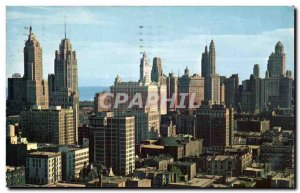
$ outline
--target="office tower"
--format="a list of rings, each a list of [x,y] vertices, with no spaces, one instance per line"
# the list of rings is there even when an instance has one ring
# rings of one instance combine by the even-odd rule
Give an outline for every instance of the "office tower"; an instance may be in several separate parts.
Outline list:
[[[78,113],[79,107],[79,101],[78,80],[77,59],[76,55],[76,51],[72,50],[72,45],[69,39],[67,39],[65,32],[65,38],[61,40],[61,42],[59,45],[59,50],[55,50],[54,70],[54,74],[50,74],[48,77],[49,91],[50,101],[50,105],[56,106],[60,106],[63,108],[67,108],[72,107],[74,115],[74,130],[75,132],[74,139],[76,143],[78,140],[78,133],[79,111]]]
[[[292,98],[293,100],[292,93],[292,79],[287,77],[284,77],[280,79],[279,85],[279,89],[280,107],[283,108],[291,108],[292,106]]]
[[[149,65],[146,53],[145,51],[143,54],[143,56],[140,61],[140,77],[139,82],[143,82],[147,84],[151,83],[150,82],[150,78],[151,80],[150,74],[151,66]]]
[[[203,102],[201,106],[197,110],[196,116],[197,120],[197,127],[196,134],[197,138],[203,139],[203,145],[206,150],[223,151],[225,147],[231,144],[231,135],[234,136],[232,131],[233,127],[233,111],[227,108],[223,105],[212,105],[208,102]]]
[[[153,60],[153,64],[151,74],[151,81],[154,82],[160,83],[161,81],[162,76],[163,78],[163,74],[162,67],[161,58],[157,57],[154,57]]]
[[[95,114],[97,112],[110,111],[111,100],[112,100],[110,96],[107,95],[109,94],[108,93],[104,92],[104,91],[100,93],[96,93],[94,99],[94,110]]]
[[[221,95],[220,90],[221,92],[220,83],[220,76],[217,74],[212,74],[207,78],[207,82],[208,90],[207,88],[208,93],[207,94],[207,98],[205,100],[213,102],[211,103],[213,104],[220,104]]]
[[[20,115],[20,123],[22,130],[24,134],[30,142],[46,143],[59,144],[69,144],[67,145],[75,144],[74,137],[75,136],[74,125],[73,108],[67,109],[63,109],[59,106],[52,106],[48,109],[42,109],[38,106],[33,106],[30,110],[26,111],[22,111]]]
[[[224,82],[221,82],[220,85],[220,104],[223,104],[224,106],[225,102],[225,86]]]
[[[154,139],[158,138],[160,131],[160,115],[164,112],[166,112],[166,105],[163,107],[160,106],[159,101],[155,102],[154,101],[146,105],[147,98],[155,95],[159,96],[159,85],[151,83],[147,84],[139,82],[122,82],[118,75],[113,86],[111,86],[111,92],[114,96],[114,99],[112,101],[112,111],[119,115],[131,116],[135,116],[135,143],[138,144],[143,140],[150,139]],[[116,98],[120,93],[124,93],[128,96],[128,100],[121,104],[116,105]],[[134,105],[130,108],[128,108],[131,102],[132,101],[136,101],[140,99],[134,98],[138,95],[142,96],[140,98],[142,102],[141,105]]]
[[[209,48],[209,62],[211,70],[212,71],[209,73],[214,74],[216,73],[216,56],[215,45],[213,40],[211,40]]]
[[[206,52],[202,53],[201,66],[201,73],[202,77],[206,78],[207,77],[211,74],[211,67],[209,63],[209,55],[208,50],[206,45],[205,47],[205,51]]]
[[[40,152],[36,151],[38,152],[33,152],[28,154],[26,158],[26,183],[29,184],[43,185],[48,184],[53,184],[58,182],[62,180],[61,159],[61,155],[60,153],[48,152]]]
[[[90,149],[90,161],[96,164],[101,164],[109,168],[111,167],[114,174],[117,175],[128,176],[126,175],[132,174],[135,169],[135,141],[134,137],[135,129],[135,118],[132,116],[119,117],[114,115],[112,112],[104,112],[90,117],[90,125],[91,125],[89,133]]]
[[[204,78],[198,75],[199,74],[194,74],[191,76],[189,76],[189,69],[186,67],[184,75],[179,78],[178,89],[179,98],[178,103],[179,104],[181,100],[184,101],[183,103],[186,108],[189,107],[189,104],[192,103],[191,99],[193,93],[195,95],[194,102],[194,103],[190,105],[200,105],[202,100],[204,100]],[[184,99],[180,95],[185,93],[188,94]]]
[[[283,44],[280,41],[276,43],[275,50],[275,54],[273,51],[269,57],[267,68],[269,75],[270,78],[278,78],[285,75],[286,69],[286,57]]]
[[[225,87],[225,103],[226,107],[235,107],[235,109],[238,105],[239,99],[239,78],[238,74],[232,74],[231,76],[224,81]]]
[[[254,75],[251,75],[249,80],[245,80],[242,82],[243,88],[241,100],[242,111],[244,112],[253,113],[258,113],[261,111],[262,99],[261,101],[262,92],[261,94],[262,80],[259,78],[255,78]]]
[[[255,64],[253,68],[253,74],[255,78],[260,78],[260,75],[259,64]]]
[[[43,80],[43,74],[42,53],[42,49],[39,42],[32,31],[32,27],[30,25],[28,38],[25,43],[24,52],[24,74],[22,78],[18,75],[14,75],[14,77],[8,79],[8,86],[7,109],[7,114],[12,115],[19,114],[23,110],[27,109],[34,105],[39,105],[43,109],[47,109],[49,106],[48,89],[48,85],[47,81]]]
[[[174,73],[169,73],[169,77],[168,75],[166,83],[167,87],[167,97],[168,99],[172,99],[173,96],[174,102],[174,108],[173,105],[171,107],[171,102],[168,101],[167,104],[167,109],[168,111],[176,109],[178,104],[178,77],[176,77]]]
[[[221,100],[221,95],[220,97],[221,92],[220,88],[221,86],[220,77],[216,72],[216,56],[215,45],[213,40],[211,40],[209,47],[209,52],[207,52],[207,46],[205,47],[205,51],[202,55],[201,66],[202,64],[202,75],[205,79],[204,84],[204,100],[208,101],[210,100],[215,104],[220,104]]]

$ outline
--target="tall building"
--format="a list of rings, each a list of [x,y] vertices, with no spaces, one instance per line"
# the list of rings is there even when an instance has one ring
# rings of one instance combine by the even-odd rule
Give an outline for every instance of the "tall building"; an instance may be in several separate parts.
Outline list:
[[[112,111],[118,115],[127,116],[135,116],[135,143],[138,144],[143,140],[150,139],[155,139],[159,137],[160,129],[160,115],[166,113],[166,105],[160,109],[160,102],[152,102],[146,105],[147,98],[155,95],[160,96],[159,87],[157,84],[151,83],[147,84],[139,82],[122,82],[119,76],[116,77],[115,84],[111,88],[111,92],[115,97],[112,101]],[[121,92],[127,94],[128,98],[127,102],[120,104],[116,104],[116,98]],[[132,101],[136,102],[138,99],[137,95],[141,95],[140,100],[143,101],[139,104],[134,105],[130,108],[128,108]]]
[[[204,78],[198,75],[199,74],[194,74],[191,76],[189,76],[189,69],[186,67],[184,75],[179,78],[178,89],[178,95],[179,93],[178,102],[179,104],[181,100],[182,102],[183,100],[181,94],[187,94],[187,96],[185,96],[184,101],[183,103],[185,107],[189,107],[189,104],[193,102],[191,101],[194,99],[190,98],[194,95],[195,96],[193,105],[200,105],[201,103],[204,99]]]
[[[206,78],[207,77],[211,74],[211,67],[209,63],[209,55],[208,50],[206,45],[205,47],[205,51],[206,52],[202,53],[201,66],[201,73],[202,77]]]
[[[203,140],[203,146],[206,150],[223,151],[225,147],[232,144],[233,128],[233,110],[227,108],[223,105],[212,105],[207,102],[203,102],[201,106],[197,110],[196,116],[197,120],[196,137]]]
[[[54,71],[55,73],[48,76],[49,91],[50,101],[50,105],[56,106],[60,106],[63,108],[67,108],[72,107],[74,115],[74,130],[75,132],[74,139],[76,143],[78,140],[78,133],[79,111],[78,113],[79,107],[79,102],[78,79],[78,75],[77,62],[76,51],[72,50],[72,45],[69,39],[68,40],[65,33],[65,38],[61,40],[61,42],[59,46],[59,50],[55,50]]]
[[[74,129],[73,110],[72,108],[68,109],[63,109],[59,106],[52,106],[48,109],[42,109],[38,106],[36,106],[27,111],[22,111],[20,115],[20,123],[22,130],[24,134],[30,142],[46,143],[59,144],[69,144],[67,145],[75,144],[74,137],[75,134]]]
[[[209,62],[211,70],[212,71],[209,73],[214,74],[216,73],[216,56],[215,45],[213,40],[211,40],[209,48]]]
[[[167,88],[165,84],[161,84],[154,82],[150,81],[149,71],[150,67],[147,59],[145,51],[141,60],[140,69],[140,80],[137,82],[123,82],[118,75],[115,80],[114,85],[110,87],[112,93],[114,97],[112,101],[112,111],[118,116],[135,116],[135,143],[139,145],[142,140],[151,139],[156,139],[159,137],[160,129],[160,115],[163,115],[167,113],[167,105],[166,101],[167,93]],[[115,99],[121,99],[123,93],[128,96],[128,100],[122,103],[117,103]]]
[[[255,78],[260,78],[260,75],[259,64],[255,64],[253,68],[253,74]]]
[[[24,52],[24,74],[22,78],[19,76],[15,76],[11,78],[8,78],[8,88],[7,107],[7,111],[8,115],[19,114],[23,110],[27,109],[34,105],[39,105],[42,109],[46,109],[49,107],[48,86],[47,81],[43,80],[43,75],[42,48],[39,42],[32,31],[32,27],[30,25],[28,38],[25,43]]]
[[[206,93],[204,93],[204,99],[207,101],[211,101],[213,105],[214,104],[220,104],[221,100],[221,91],[220,76],[217,74],[211,74],[210,76],[205,79],[206,84],[204,85],[208,88],[204,89],[206,90]]]
[[[126,176],[133,173],[135,169],[135,135],[134,137],[135,129],[135,118],[132,116],[119,117],[115,116],[112,112],[107,112],[105,113],[99,113],[96,115],[91,117],[90,120],[91,128],[90,126],[89,136],[90,146],[91,162],[94,162],[96,164],[102,164],[108,168],[112,167],[113,174],[119,175]]]
[[[143,56],[140,61],[140,77],[139,82],[141,82],[150,83],[151,77],[150,73],[151,67],[149,63],[148,64],[148,59],[145,51],[143,54]]]
[[[258,113],[260,112],[262,103],[261,97],[262,95],[261,90],[261,86],[262,80],[259,78],[255,78],[254,75],[251,75],[249,80],[245,80],[242,82],[243,88],[241,99],[241,107],[243,112]]]
[[[280,41],[276,44],[274,53],[273,51],[269,57],[267,68],[269,75],[270,78],[278,78],[285,75],[286,69],[286,57],[283,44]]]
[[[225,92],[221,93],[221,86],[220,77],[216,72],[216,52],[215,45],[213,40],[212,39],[209,46],[209,50],[207,53],[207,46],[205,46],[205,51],[202,55],[201,66],[202,71],[202,75],[205,79],[204,80],[204,100],[209,101],[209,100],[213,102],[215,104],[220,104],[222,99],[221,94],[225,94]],[[225,96],[222,97],[225,98]]]
[[[161,81],[162,76],[163,78],[163,74],[162,67],[161,58],[157,57],[154,57],[153,60],[153,64],[151,74],[151,81],[154,82],[160,83]]]
[[[239,99],[239,78],[238,74],[232,74],[231,76],[224,81],[225,85],[225,105],[228,107],[235,107],[235,109],[238,105]]]
[[[174,102],[174,107],[173,109],[173,104],[171,107],[171,102],[168,101],[167,104],[167,109],[168,111],[173,110],[175,110],[178,104],[178,81],[179,83],[178,77],[176,77],[174,73],[169,73],[169,77],[168,75],[166,83],[167,87],[167,97],[168,99],[172,99],[173,96]]]

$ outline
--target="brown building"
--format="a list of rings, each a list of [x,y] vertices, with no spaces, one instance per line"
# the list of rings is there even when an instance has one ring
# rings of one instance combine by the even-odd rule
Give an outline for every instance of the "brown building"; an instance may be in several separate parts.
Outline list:
[[[221,151],[227,146],[232,145],[233,135],[233,110],[227,108],[223,105],[212,105],[206,102],[204,102],[197,110],[197,126],[196,137],[203,140],[203,145],[205,149]]]
[[[97,112],[105,112],[110,111],[111,99],[106,92],[101,92],[103,93],[96,93],[94,99],[94,110],[95,114]]]
[[[19,114],[22,110],[29,109],[31,106],[36,105],[41,106],[42,109],[46,109],[49,107],[48,86],[47,81],[43,80],[43,75],[42,52],[42,48],[39,42],[32,31],[32,27],[30,25],[28,38],[25,43],[24,52],[24,77],[17,76],[8,79],[8,86],[7,109],[7,115],[14,115]]]
[[[151,179],[142,179],[132,178],[134,179],[127,180],[126,183],[126,187],[141,188],[147,188],[151,187]]]
[[[20,125],[24,134],[30,142],[46,143],[59,144],[75,144],[74,135],[75,137],[74,122],[74,118],[73,109],[63,109],[59,106],[52,106],[48,109],[42,109],[38,106],[33,106],[30,110],[26,111],[22,111],[20,115]]]

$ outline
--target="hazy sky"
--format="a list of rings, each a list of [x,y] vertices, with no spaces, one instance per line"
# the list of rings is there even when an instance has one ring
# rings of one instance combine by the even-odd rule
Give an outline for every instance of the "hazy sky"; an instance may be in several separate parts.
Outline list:
[[[29,31],[23,28],[32,24],[33,31],[43,47],[43,68],[44,78],[47,79],[47,75],[54,72],[54,53],[58,48],[61,40],[64,36],[64,14],[67,19],[67,36],[71,41],[73,48],[77,53],[78,64],[79,86],[103,86],[112,85],[117,74],[125,81],[129,80],[136,81],[139,77],[139,67],[140,51],[146,51],[151,62],[153,57],[158,56],[162,58],[163,71],[166,75],[172,71],[181,75],[187,65],[191,74],[196,73],[201,74],[201,55],[207,42],[213,38],[216,46],[216,71],[221,75],[229,76],[238,72],[240,80],[249,79],[254,64],[260,64],[260,75],[264,76],[266,69],[268,57],[274,49],[276,42],[281,41],[285,48],[287,69],[294,71],[294,7],[7,7],[7,78],[15,72],[23,74],[23,51],[24,43]],[[142,30],[138,26],[143,26]],[[139,47],[143,45],[143,50]]]

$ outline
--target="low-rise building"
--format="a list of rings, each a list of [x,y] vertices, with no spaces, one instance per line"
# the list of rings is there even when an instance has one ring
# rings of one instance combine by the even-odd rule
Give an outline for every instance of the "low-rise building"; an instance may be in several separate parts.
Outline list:
[[[174,160],[174,158],[170,156],[163,155],[159,155],[161,156],[149,157],[144,159],[143,164],[144,166],[149,167],[154,167],[158,170],[166,171],[167,169],[168,164],[173,162]]]
[[[9,187],[24,187],[26,183],[25,178],[25,168],[23,167],[16,167],[6,166],[6,186]]]
[[[272,178],[271,183],[271,187],[274,188],[294,188],[295,186],[295,179],[294,172],[292,171],[284,171],[286,172],[281,172],[277,174]]]
[[[89,148],[83,148],[76,146],[56,145],[47,145],[42,148],[38,149],[41,151],[62,153],[62,180],[65,181],[74,181],[74,180],[79,178],[79,175],[80,171],[84,166],[85,165],[89,164]]]
[[[168,165],[168,170],[171,171],[175,168],[174,167],[179,169],[181,173],[181,174],[186,175],[187,175],[188,179],[189,180],[193,179],[196,175],[196,163],[190,162],[173,162]]]
[[[126,187],[141,188],[146,188],[151,187],[151,179],[144,179],[132,178],[134,179],[130,179],[126,181]]]
[[[62,180],[62,173],[61,166],[62,164],[61,159],[61,155],[60,153],[48,152],[32,152],[27,155],[26,162],[26,183],[30,184],[43,185],[48,184],[55,183]]]

